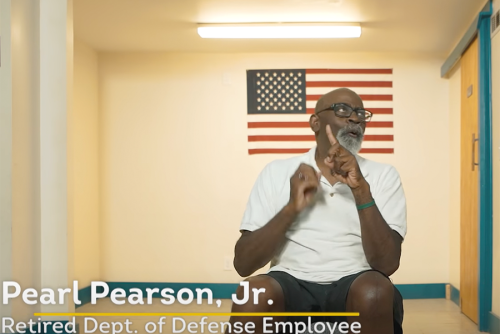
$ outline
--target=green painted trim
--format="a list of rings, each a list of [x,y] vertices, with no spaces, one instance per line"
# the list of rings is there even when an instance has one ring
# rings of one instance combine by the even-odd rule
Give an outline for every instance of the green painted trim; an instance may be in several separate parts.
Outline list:
[[[450,298],[456,305],[460,307],[460,293],[459,289],[455,288],[454,286],[450,284],[451,289]]]
[[[434,283],[432,284],[395,284],[396,287],[400,292],[404,299],[435,299],[446,298],[446,283]]]
[[[492,181],[493,177],[492,166],[492,122],[491,99],[491,45],[490,22],[492,10],[492,4],[488,2],[488,8],[484,10],[479,14],[478,25],[479,36],[478,40],[479,44],[479,137],[479,236],[478,244],[479,250],[478,295],[478,320],[479,330],[483,332],[489,331],[490,313],[492,309],[493,241],[493,196]]]
[[[225,283],[165,283],[143,282],[107,282],[110,291],[117,288],[125,289],[127,297],[129,294],[129,289],[134,288],[139,288],[146,297],[146,288],[157,288],[161,291],[162,289],[169,288],[173,289],[175,294],[182,288],[188,288],[194,292],[198,288],[202,289],[205,288],[209,288],[213,293],[213,299],[230,299],[232,294],[235,292],[239,284]],[[75,309],[81,307],[91,302],[91,287],[89,286],[79,290],[78,295],[82,305],[75,305]],[[158,293],[154,293],[153,298],[159,298],[162,296]],[[206,293],[202,296],[206,299]]]
[[[500,334],[500,317],[498,317],[494,314],[491,311],[489,315],[490,334]]]
[[[214,299],[230,299],[232,295],[240,284],[224,283],[162,283],[142,282],[138,283],[130,282],[107,282],[110,291],[116,288],[123,288],[128,293],[129,288],[139,288],[145,294],[147,288],[159,288],[160,291],[165,288],[171,288],[176,295],[181,288],[188,288],[194,292],[198,288],[202,289],[204,288],[208,288],[212,291]],[[161,297],[159,293],[155,293],[152,297],[157,298]],[[207,294],[203,294],[204,298]]]
[[[78,298],[81,302],[81,304],[79,305],[75,304],[75,308],[78,308],[88,303],[90,303],[91,299],[91,288],[92,287],[88,286],[78,291]]]
[[[176,294],[182,288],[187,288],[195,292],[195,289],[209,288],[213,293],[213,299],[231,299],[232,295],[240,284],[228,283],[164,283],[142,282],[135,283],[133,282],[107,282],[110,291],[117,288],[123,289],[128,293],[130,288],[138,288],[146,295],[146,288],[158,288],[160,291],[165,288],[172,288]],[[446,283],[432,283],[430,284],[396,284],[395,286],[400,292],[404,299],[429,299],[446,298]],[[78,308],[90,302],[90,286],[79,290],[79,298],[82,303],[81,305],[74,305]],[[159,293],[155,293],[152,297],[157,298],[161,297]],[[202,296],[206,299],[206,293]]]
[[[448,57],[444,63],[441,68],[441,78],[446,77],[454,66],[460,59],[462,55],[477,35],[478,33],[478,24],[480,13],[474,20],[462,38]],[[482,12],[489,11],[490,5],[489,1],[482,10]]]

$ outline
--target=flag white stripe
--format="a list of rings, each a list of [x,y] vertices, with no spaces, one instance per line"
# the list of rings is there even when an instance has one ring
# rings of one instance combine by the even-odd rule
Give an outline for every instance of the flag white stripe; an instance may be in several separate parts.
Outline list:
[[[311,114],[250,114],[246,116],[248,122],[308,122],[310,118]],[[393,121],[393,115],[389,114],[389,115],[378,114],[373,116],[372,121],[382,122],[389,121]]]
[[[389,95],[393,94],[393,88],[389,87],[385,87],[381,88],[377,87],[345,87],[352,90],[360,95]],[[334,87],[306,87],[306,95],[322,95],[335,89]]]
[[[316,145],[316,141],[291,141],[287,142],[249,142],[248,149],[263,149],[267,148],[271,149],[271,148],[275,149],[286,148],[311,148]],[[364,141],[362,144],[362,148],[394,148],[394,142],[390,141]]]
[[[247,130],[248,135],[315,135],[310,128],[251,128]],[[365,135],[394,135],[394,128],[366,128]]]
[[[392,81],[394,75],[390,74],[334,74],[328,73],[330,74],[306,74],[306,81]]]

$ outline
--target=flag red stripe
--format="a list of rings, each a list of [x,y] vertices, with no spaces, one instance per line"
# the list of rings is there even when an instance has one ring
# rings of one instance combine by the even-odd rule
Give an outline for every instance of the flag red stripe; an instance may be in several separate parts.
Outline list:
[[[383,115],[393,114],[393,108],[369,108],[369,111],[373,112],[376,115],[380,115],[385,114]],[[306,113],[309,114],[314,114],[315,110],[314,108],[307,108]]]
[[[360,96],[363,101],[393,101],[393,95],[378,95],[372,94],[374,95],[365,94],[360,95]]]
[[[378,95],[372,94],[374,95],[360,95],[361,99],[364,101],[392,101],[394,96],[390,95]],[[306,100],[309,101],[315,101],[319,100],[322,96],[323,95],[319,95],[309,94],[307,95],[306,96]]]
[[[286,141],[284,142],[291,141],[315,141],[315,135],[250,135],[247,140],[250,142],[276,141]],[[364,141],[393,141],[393,135],[364,135]]]
[[[252,135],[248,136],[248,142],[270,141],[315,141],[315,136],[313,135]]]
[[[263,149],[249,149],[248,151],[250,155],[255,154],[299,154],[308,152],[311,149],[297,148],[280,148],[276,149],[268,148]],[[375,153],[390,154],[394,153],[394,148],[367,148],[365,149],[361,149],[359,153]]]
[[[306,88],[309,87],[388,87],[392,87],[392,81],[306,81]]]
[[[306,74],[392,74],[394,70],[390,69],[306,69]]]
[[[389,114],[393,114],[393,108],[369,108],[369,111],[373,112],[374,114],[378,114],[380,115],[385,114],[383,115]]]
[[[284,148],[278,149],[269,149],[265,148],[267,149],[249,149],[248,151],[250,155],[255,154],[281,154],[285,153],[292,154],[299,154],[308,152],[311,149],[294,148],[296,149],[292,148],[282,149]]]
[[[310,127],[309,122],[248,122],[248,128],[306,128]],[[392,128],[393,126],[393,122],[369,122],[366,127],[383,128],[383,127]]]
[[[360,153],[385,153],[390,154],[394,153],[394,149],[392,148],[364,148],[360,150]]]

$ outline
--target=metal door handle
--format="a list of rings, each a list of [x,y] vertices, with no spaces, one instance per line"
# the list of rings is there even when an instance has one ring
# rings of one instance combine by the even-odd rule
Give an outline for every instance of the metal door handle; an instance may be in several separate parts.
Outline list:
[[[475,133],[473,133],[472,136],[472,171],[476,170],[475,169],[475,166],[479,166],[479,163],[476,163],[475,160],[475,150],[476,142],[480,141],[478,140],[480,139],[475,137]]]

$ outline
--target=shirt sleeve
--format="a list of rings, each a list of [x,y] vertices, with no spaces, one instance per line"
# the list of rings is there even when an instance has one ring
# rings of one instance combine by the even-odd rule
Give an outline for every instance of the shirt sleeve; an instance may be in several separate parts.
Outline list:
[[[407,223],[406,200],[399,174],[392,165],[380,180],[379,187],[380,190],[375,197],[375,201],[379,210],[387,224],[394,230],[400,234],[404,240],[407,230]]]
[[[254,231],[264,226],[276,215],[275,204],[275,199],[273,185],[273,179],[271,171],[271,164],[268,164],[259,175],[251,191],[240,227],[240,230]]]

